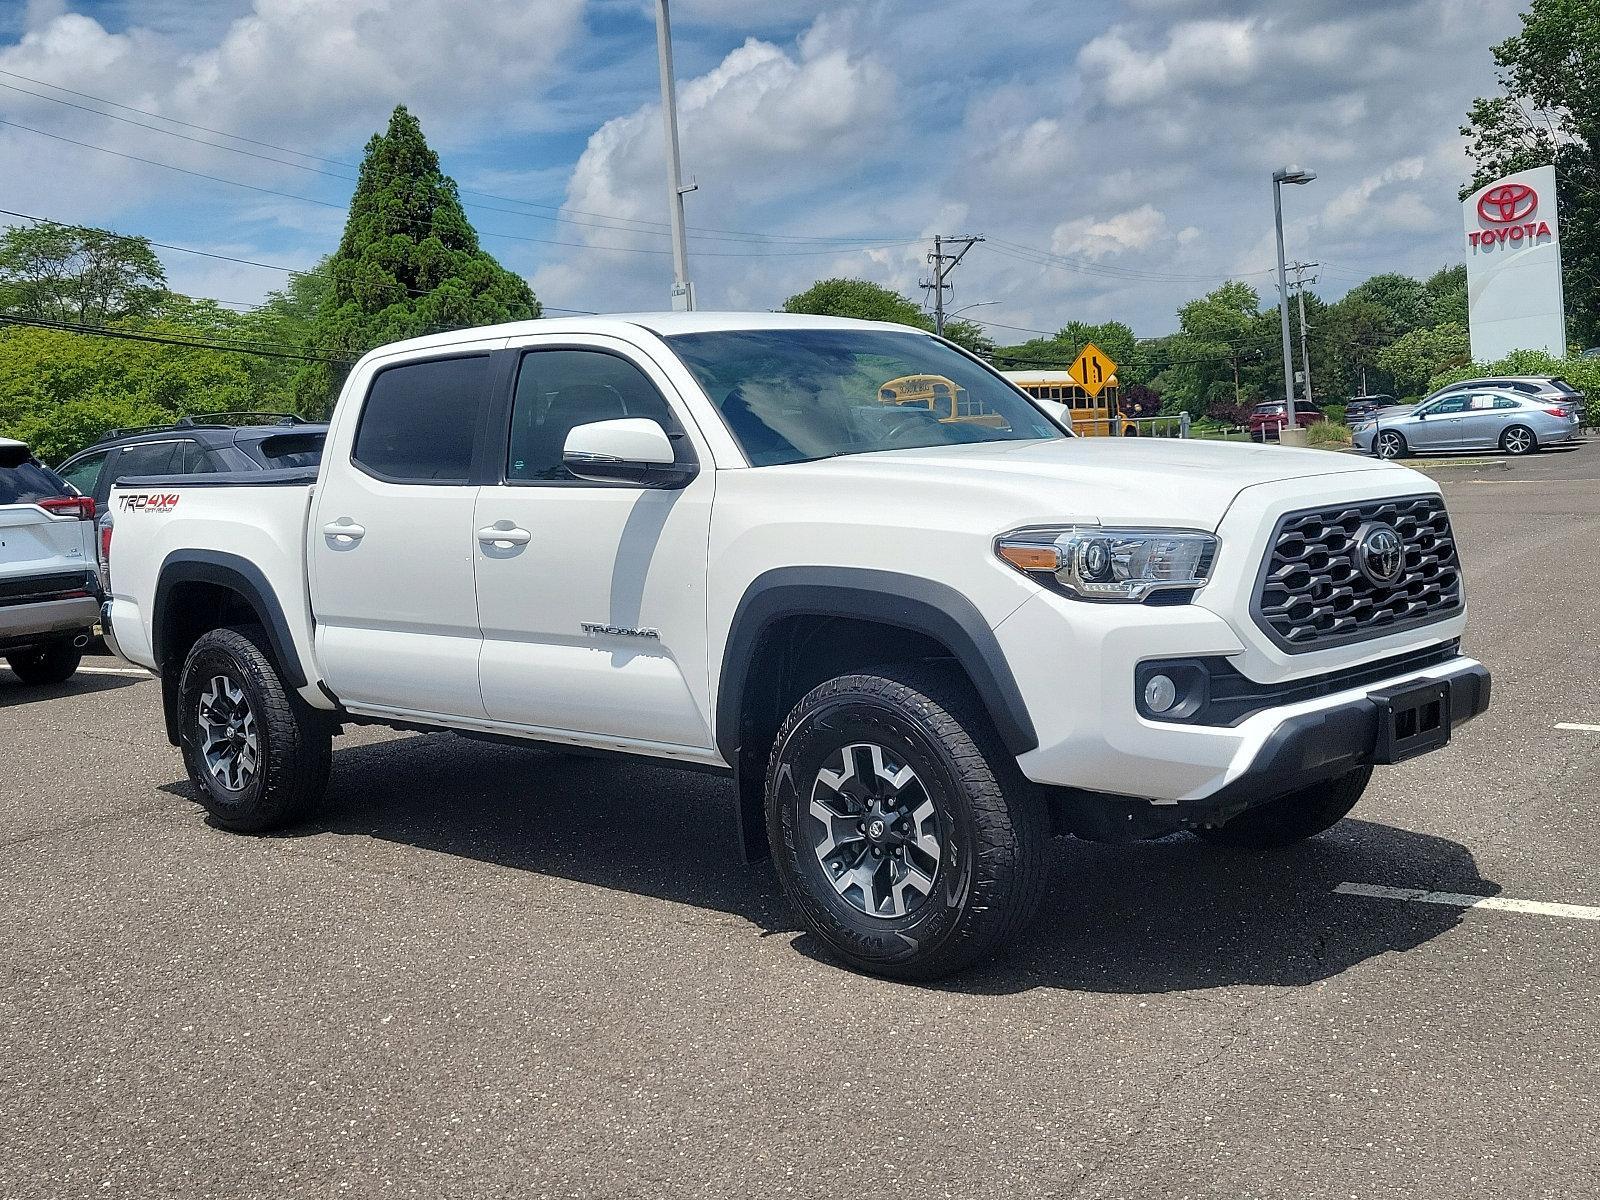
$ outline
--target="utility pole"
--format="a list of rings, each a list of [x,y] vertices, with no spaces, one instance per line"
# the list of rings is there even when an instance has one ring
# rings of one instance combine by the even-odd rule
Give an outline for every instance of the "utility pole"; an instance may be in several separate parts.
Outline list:
[[[945,291],[952,286],[946,281],[950,273],[975,243],[985,240],[982,236],[952,236],[934,235],[934,250],[928,258],[933,270],[933,281],[922,281],[920,286],[925,289],[932,289],[934,293],[935,321],[935,332],[942,337],[944,329],[944,303]],[[958,245],[962,248],[954,254],[945,253],[945,247]]]
[[[665,130],[669,188],[669,205],[675,277],[672,292],[673,310],[692,311],[695,307],[694,287],[689,278],[683,196],[688,192],[696,190],[697,185],[684,186],[682,182],[668,0],[656,0],[660,82]]]
[[[1296,288],[1300,331],[1300,347],[1305,389],[1305,399],[1309,404],[1312,400],[1311,370],[1307,344],[1307,325],[1304,305],[1305,273],[1320,264],[1295,262],[1293,266],[1295,274],[1294,284]],[[1316,276],[1311,276],[1309,282],[1316,283]]]
[[[1290,436],[1297,437],[1299,427],[1296,419],[1288,295],[1286,279],[1281,189],[1284,184],[1303,185],[1316,179],[1316,172],[1295,166],[1286,166],[1273,172],[1274,211],[1277,248],[1277,268],[1286,408],[1286,429],[1292,431]]]

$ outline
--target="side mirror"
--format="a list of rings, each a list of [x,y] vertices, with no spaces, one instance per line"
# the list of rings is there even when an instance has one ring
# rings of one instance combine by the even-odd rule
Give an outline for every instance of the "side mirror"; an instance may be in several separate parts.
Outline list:
[[[658,422],[644,418],[624,418],[576,426],[569,431],[563,450],[563,465],[578,478],[599,482],[621,483],[650,488],[672,489],[686,486],[698,474],[698,465],[694,461],[680,462],[669,437]]]

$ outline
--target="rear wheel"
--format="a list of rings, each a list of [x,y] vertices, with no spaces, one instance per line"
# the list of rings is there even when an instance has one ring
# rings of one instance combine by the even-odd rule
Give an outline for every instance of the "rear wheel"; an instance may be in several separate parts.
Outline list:
[[[189,652],[179,682],[180,742],[188,773],[213,821],[230,830],[252,833],[266,832],[305,818],[323,794],[331,766],[331,729],[328,721],[286,687],[257,630],[224,628],[205,633]]]
[[[1532,430],[1524,426],[1515,425],[1506,429],[1501,435],[1500,446],[1505,453],[1512,456],[1520,456],[1536,450],[1538,446],[1536,437]]]
[[[932,979],[959,970],[993,954],[1031,918],[1043,893],[1049,829],[1046,814],[963,677],[953,671],[917,665],[838,677],[814,688],[796,705],[777,736],[766,781],[768,831],[780,883],[812,933],[838,956],[857,969],[905,979]]]
[[[81,663],[82,651],[74,646],[69,638],[6,655],[7,664],[23,683],[35,686],[52,685],[64,682],[73,676]]]
[[[1372,774],[1372,767],[1366,766],[1334,779],[1282,795],[1246,810],[1219,827],[1198,828],[1194,831],[1208,842],[1237,849],[1274,849],[1287,847],[1322,833],[1343,819],[1361,798]]]
[[[1408,451],[1407,443],[1403,435],[1393,430],[1379,432],[1374,444],[1374,451],[1377,457],[1388,460],[1396,459],[1404,456]]]

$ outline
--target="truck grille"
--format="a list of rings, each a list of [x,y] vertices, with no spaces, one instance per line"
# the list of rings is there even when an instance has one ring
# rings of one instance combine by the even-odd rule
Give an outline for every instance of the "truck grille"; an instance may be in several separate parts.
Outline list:
[[[1292,513],[1279,520],[1257,584],[1254,618],[1279,646],[1298,652],[1389,634],[1446,617],[1461,610],[1462,596],[1458,557],[1446,511],[1439,496],[1419,496],[1360,503]],[[1392,584],[1377,583],[1358,562],[1358,530],[1375,525],[1389,525],[1401,536],[1404,565]]]

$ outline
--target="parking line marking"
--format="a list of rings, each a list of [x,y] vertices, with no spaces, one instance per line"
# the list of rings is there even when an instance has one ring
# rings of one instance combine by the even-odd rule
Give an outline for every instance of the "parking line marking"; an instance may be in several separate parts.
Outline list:
[[[1561,730],[1566,730],[1592,732],[1600,732],[1600,724],[1567,723],[1559,722],[1555,724],[1554,728]]]
[[[1478,908],[1593,921],[1600,921],[1600,907],[1524,900],[1499,896],[1484,896],[1346,882],[1336,885],[1335,893],[1372,898],[1391,899],[1466,908]]]

